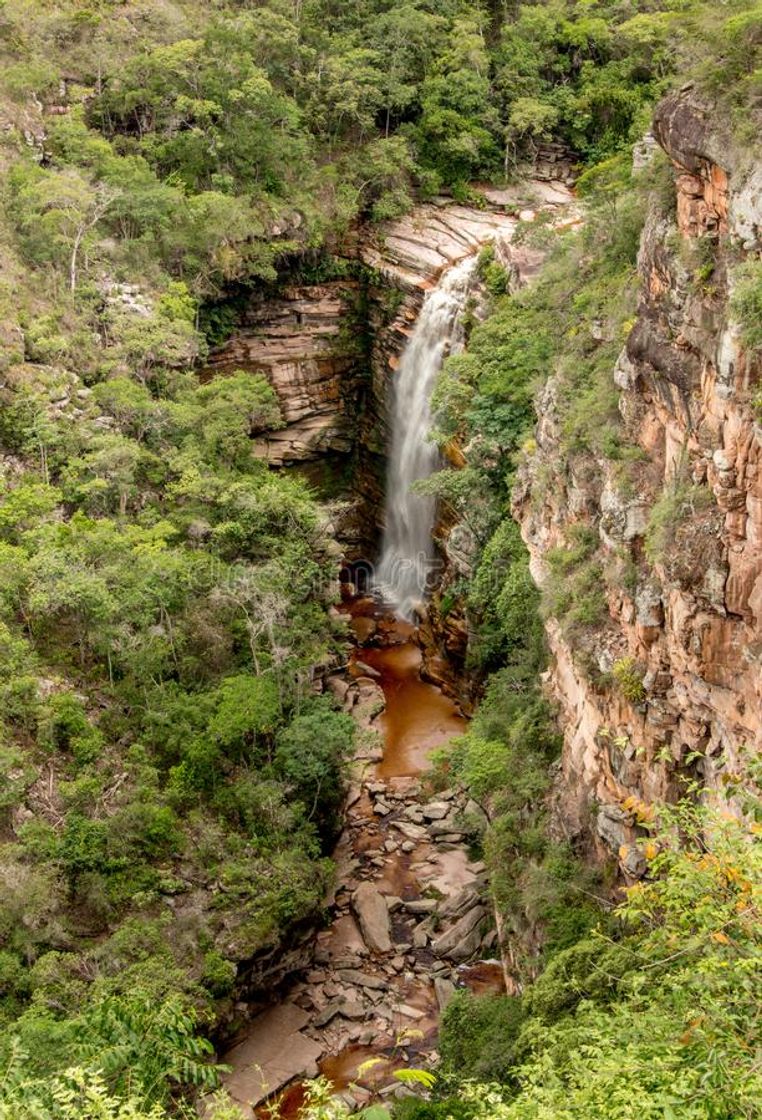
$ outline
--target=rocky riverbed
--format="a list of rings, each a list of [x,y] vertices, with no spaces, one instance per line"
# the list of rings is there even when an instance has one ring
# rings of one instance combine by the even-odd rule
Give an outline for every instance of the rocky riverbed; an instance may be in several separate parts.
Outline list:
[[[301,1098],[299,1079],[322,1073],[358,1105],[401,1088],[392,1076],[394,1069],[409,1062],[423,1067],[436,1061],[439,1015],[457,988],[469,986],[478,991],[503,990],[502,968],[495,959],[497,938],[486,896],[484,864],[471,858],[467,840],[480,825],[481,809],[456,789],[431,790],[422,777],[432,753],[465,730],[465,719],[442,691],[420,679],[421,656],[413,628],[392,618],[373,599],[353,599],[345,608],[357,643],[347,672],[328,679],[327,685],[356,719],[361,733],[346,805],[346,826],[336,852],[337,876],[329,926],[317,936],[312,968],[297,975],[280,1001],[253,1021],[245,1035],[222,1059],[232,1068],[224,1084],[245,1115],[253,1116],[259,1103],[285,1088],[283,1114],[293,1114]],[[357,1069],[371,1057],[381,1059],[359,1078]]]

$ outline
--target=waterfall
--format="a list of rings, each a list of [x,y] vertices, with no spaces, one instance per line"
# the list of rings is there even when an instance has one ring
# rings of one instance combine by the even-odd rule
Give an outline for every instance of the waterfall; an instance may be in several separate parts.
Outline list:
[[[462,345],[461,315],[466,302],[476,264],[476,257],[469,257],[445,272],[437,286],[428,293],[397,369],[392,399],[391,446],[388,464],[384,535],[376,577],[376,589],[405,618],[410,619],[416,605],[424,599],[434,558],[433,535],[436,499],[411,492],[412,483],[427,478],[439,467],[439,451],[429,439],[432,423],[430,403],[435,380],[445,357]]]

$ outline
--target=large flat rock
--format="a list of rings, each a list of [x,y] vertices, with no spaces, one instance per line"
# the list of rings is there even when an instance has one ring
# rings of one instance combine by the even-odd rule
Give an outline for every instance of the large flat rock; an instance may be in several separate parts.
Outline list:
[[[317,1063],[323,1051],[319,1044],[300,1032],[310,1019],[308,1013],[294,1004],[286,1002],[265,1012],[254,1020],[244,1041],[230,1050],[223,1058],[224,1064],[231,1066],[231,1071],[222,1078],[224,1086],[245,1116],[253,1116],[253,1109],[269,1095],[276,1092],[292,1080],[301,1076],[312,1077],[317,1076]]]

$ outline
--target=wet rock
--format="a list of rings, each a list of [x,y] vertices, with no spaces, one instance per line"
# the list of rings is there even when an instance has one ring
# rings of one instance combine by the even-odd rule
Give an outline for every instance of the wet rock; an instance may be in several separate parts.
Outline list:
[[[380,679],[382,674],[376,669],[365,662],[360,660],[355,660],[354,665],[359,670],[362,675],[370,678],[376,680]]]
[[[308,1022],[307,1012],[287,1002],[264,1013],[253,1021],[246,1039],[225,1055],[226,1063],[233,1068],[223,1076],[223,1083],[233,1100],[246,1109],[246,1114],[269,1094],[276,1091],[293,1079],[301,1076],[312,1077],[316,1075],[317,1063],[323,1052],[323,1046],[301,1032]]]
[[[361,616],[352,619],[350,626],[359,645],[367,644],[375,635],[377,631],[377,624],[375,620],[366,616]],[[380,676],[376,670],[372,670],[362,662],[356,662],[358,667],[362,666],[364,670],[368,670],[367,676]]]
[[[390,925],[388,908],[384,896],[367,881],[359,885],[355,891],[352,902],[353,909],[357,917],[364,941],[371,951],[382,953],[390,951],[392,947],[390,936]]]

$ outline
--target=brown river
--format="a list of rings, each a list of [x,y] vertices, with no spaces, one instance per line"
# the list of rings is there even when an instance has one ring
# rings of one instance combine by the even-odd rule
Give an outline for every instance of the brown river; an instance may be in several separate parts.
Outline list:
[[[421,679],[421,654],[412,625],[396,619],[370,598],[354,598],[342,605],[356,642],[348,669],[331,688],[358,722],[361,742],[348,795],[345,827],[335,853],[338,882],[328,927],[318,934],[313,967],[294,977],[272,1008],[253,1020],[240,1040],[221,1060],[232,1068],[223,1081],[244,1116],[271,1115],[276,1101],[283,1120],[300,1115],[304,1077],[324,1076],[351,1103],[360,1106],[399,1090],[392,1071],[405,1066],[427,1067],[436,1063],[439,1015],[455,990],[466,987],[479,994],[504,990],[502,967],[494,958],[496,937],[486,896],[484,867],[471,857],[467,842],[469,811],[479,809],[455,789],[433,790],[425,777],[431,755],[466,730],[466,719],[440,689]]]

